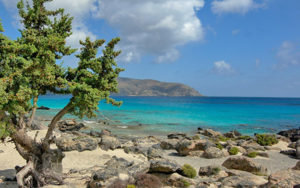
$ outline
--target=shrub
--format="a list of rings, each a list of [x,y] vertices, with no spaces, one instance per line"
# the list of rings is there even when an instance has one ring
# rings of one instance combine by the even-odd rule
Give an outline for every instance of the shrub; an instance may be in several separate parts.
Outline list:
[[[237,147],[232,147],[229,151],[230,156],[231,155],[234,155],[238,154],[239,150]]]
[[[261,145],[262,146],[270,146],[278,143],[278,140],[275,135],[259,134],[258,135],[257,133],[256,138],[257,143]]]
[[[136,186],[132,184],[129,184],[129,186],[128,184],[126,188],[136,188]]]
[[[241,140],[251,140],[252,138],[250,136],[246,135],[242,136],[239,136],[238,139]]]
[[[223,148],[223,147],[218,141],[216,144],[216,147],[220,149],[221,151]]]
[[[228,141],[229,139],[229,138],[222,136],[218,136],[218,140],[224,142]]]
[[[158,188],[162,187],[162,184],[159,178],[153,175],[149,174],[139,174],[138,176],[137,174],[136,181],[136,185],[137,187],[150,188]]]
[[[189,187],[191,184],[187,181],[183,179],[180,179],[180,181],[183,185],[183,187]]]
[[[246,155],[251,158],[255,158],[258,154],[257,152],[251,152]]]
[[[221,170],[219,167],[213,167],[211,173],[213,175],[218,175]]]
[[[193,178],[196,177],[197,172],[196,171],[191,165],[187,164],[185,164],[185,166],[184,164],[182,168],[183,174],[183,175],[189,178]]]

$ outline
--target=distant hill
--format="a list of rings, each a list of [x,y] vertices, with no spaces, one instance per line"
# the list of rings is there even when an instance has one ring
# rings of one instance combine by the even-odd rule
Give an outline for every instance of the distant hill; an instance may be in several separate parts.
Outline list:
[[[192,88],[186,85],[178,83],[174,83],[162,82],[154,80],[147,79],[143,80],[127,78],[118,78],[119,88],[119,93],[113,95],[124,96],[202,96],[199,92]]]

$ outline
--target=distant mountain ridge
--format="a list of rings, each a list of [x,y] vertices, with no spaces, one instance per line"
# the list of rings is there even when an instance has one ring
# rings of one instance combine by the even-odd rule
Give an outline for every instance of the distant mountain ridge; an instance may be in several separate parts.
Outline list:
[[[176,83],[162,82],[156,80],[146,79],[142,80],[138,79],[134,79],[121,77],[122,78],[118,78],[119,88],[119,93],[113,95],[124,96],[202,96],[199,92],[192,88],[186,85],[180,83]]]

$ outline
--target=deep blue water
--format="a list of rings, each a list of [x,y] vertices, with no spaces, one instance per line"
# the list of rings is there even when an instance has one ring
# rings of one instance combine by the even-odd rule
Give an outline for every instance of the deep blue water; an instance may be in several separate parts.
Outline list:
[[[103,102],[99,105],[100,111],[98,118],[90,119],[88,121],[96,121],[104,118],[109,119],[118,124],[129,126],[136,126],[141,123],[144,131],[150,131],[172,132],[176,131],[185,132],[190,132],[194,131],[199,127],[207,128],[209,127],[223,132],[233,130],[238,130],[245,134],[261,133],[265,132],[270,133],[277,132],[280,130],[300,127],[300,98],[249,98],[227,97],[113,97],[124,102],[121,107],[115,107]],[[38,114],[42,116],[52,116],[61,108],[66,105],[70,97],[68,96],[47,95],[40,98],[38,105],[50,107],[51,111],[39,111]]]

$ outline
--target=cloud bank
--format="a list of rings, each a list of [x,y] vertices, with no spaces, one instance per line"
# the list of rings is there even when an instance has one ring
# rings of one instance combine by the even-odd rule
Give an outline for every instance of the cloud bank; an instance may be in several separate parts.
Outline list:
[[[73,35],[68,39],[68,43],[74,47],[79,47],[78,41],[83,40],[86,36],[90,36],[93,40],[97,36],[89,30],[85,23],[90,19],[103,19],[119,32],[122,40],[119,46],[123,52],[121,58],[122,61],[127,62],[138,61],[143,55],[150,55],[154,57],[158,63],[174,61],[181,55],[176,47],[195,41],[203,39],[205,33],[200,20],[195,13],[204,6],[204,0],[125,0],[55,0],[47,4],[48,8],[52,9],[63,8],[74,18],[73,31]],[[17,0],[2,0],[7,9],[12,9],[16,7]]]

